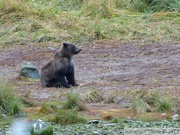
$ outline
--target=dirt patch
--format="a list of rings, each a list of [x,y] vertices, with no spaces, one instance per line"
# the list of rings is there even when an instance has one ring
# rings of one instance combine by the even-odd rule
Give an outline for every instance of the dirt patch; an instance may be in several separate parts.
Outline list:
[[[23,61],[29,61],[34,63],[39,69],[46,63],[51,59],[55,51],[52,51],[46,48],[38,49],[34,47],[22,47],[21,49],[17,48],[9,48],[1,49],[0,58],[0,64],[1,76],[4,76],[11,80],[15,85],[17,92],[24,96],[27,96],[33,100],[43,101],[47,100],[51,98],[58,99],[63,97],[61,95],[67,91],[72,90],[79,92],[83,97],[89,90],[100,90],[104,95],[108,95],[114,92],[112,91],[135,90],[139,90],[154,89],[161,92],[167,93],[171,93],[171,95],[176,97],[180,96],[180,44],[156,44],[149,46],[144,46],[128,43],[124,44],[110,41],[105,43],[87,44],[81,45],[82,51],[80,54],[74,57],[74,61],[76,77],[77,82],[82,85],[81,86],[68,89],[58,88],[42,88],[39,80],[35,81],[22,80],[17,78],[20,66]]]

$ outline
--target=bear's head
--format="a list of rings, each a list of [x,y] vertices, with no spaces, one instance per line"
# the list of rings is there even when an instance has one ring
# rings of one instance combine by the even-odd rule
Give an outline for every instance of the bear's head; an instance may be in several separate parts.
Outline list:
[[[79,48],[75,45],[71,43],[63,43],[63,45],[60,49],[59,51],[60,55],[60,56],[70,58],[74,55],[79,53],[82,49]]]

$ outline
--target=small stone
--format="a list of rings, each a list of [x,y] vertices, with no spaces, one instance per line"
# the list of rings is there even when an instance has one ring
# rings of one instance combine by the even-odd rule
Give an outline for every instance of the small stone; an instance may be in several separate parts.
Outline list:
[[[52,51],[58,50],[56,48],[48,46],[48,49]]]
[[[130,116],[126,116],[126,118],[130,120],[132,118]]]
[[[93,120],[86,122],[86,124],[99,124],[101,122],[98,120]]]
[[[93,135],[100,135],[100,133],[96,131],[95,132],[94,130]]]
[[[8,115],[2,114],[3,117],[6,117]]]
[[[164,116],[167,114],[165,113],[160,114],[163,116]]]
[[[125,122],[123,123],[129,123],[133,121],[129,119],[127,119],[123,121]]]
[[[178,114],[174,114],[172,117],[173,120],[176,120],[179,115]]]
[[[19,74],[21,76],[28,78],[39,79],[40,77],[39,71],[38,70],[36,66],[33,66],[35,65],[30,62],[28,62],[24,61],[21,66],[21,68]]]
[[[47,131],[48,133],[48,135],[52,135],[53,133],[53,128],[51,124],[47,122],[44,122],[40,119],[36,119],[38,120],[35,120],[31,122],[30,121],[31,129],[33,132],[33,133],[38,134],[39,134],[44,131],[44,132]],[[51,131],[48,129],[51,128]]]

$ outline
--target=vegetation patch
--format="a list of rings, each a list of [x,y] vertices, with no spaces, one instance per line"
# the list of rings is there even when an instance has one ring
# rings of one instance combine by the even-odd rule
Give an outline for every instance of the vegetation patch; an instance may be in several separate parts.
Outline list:
[[[17,115],[24,112],[23,107],[23,105],[20,100],[15,94],[14,88],[9,84],[7,82],[1,81],[0,84],[0,113],[7,115]]]
[[[96,90],[93,90],[91,91],[87,94],[85,99],[89,102],[96,103],[101,102],[105,99],[102,97],[102,93],[101,95],[100,92]]]
[[[122,120],[124,121],[120,121],[117,123],[102,122],[99,124],[84,124],[66,125],[67,126],[61,125],[56,127],[55,130],[56,131],[60,134],[93,134],[101,134],[99,135],[106,134],[112,134],[112,133],[116,135],[123,135],[125,131],[128,134],[132,134],[132,133],[133,129],[135,131],[133,133],[137,133],[138,131],[142,131],[143,128],[146,134],[151,134],[153,129],[154,129],[153,133],[166,132],[168,132],[170,128],[174,129],[179,128],[180,124],[177,122],[162,121],[160,122],[146,122],[138,121],[126,120]],[[148,131],[149,127],[151,129]],[[177,131],[178,133],[178,130],[174,130]],[[174,131],[170,132],[171,133]]]
[[[48,121],[50,121],[58,124],[65,125],[69,124],[82,123],[86,121],[86,119],[85,119],[78,114],[77,110],[69,110],[59,109],[58,111],[53,118]]]
[[[40,110],[39,109],[39,113],[47,114],[51,114],[56,112],[58,110],[58,106],[54,103],[49,102],[45,102],[42,106]]]
[[[61,106],[65,109],[74,109],[78,111],[82,111],[86,110],[86,106],[83,101],[80,97],[78,93],[70,92],[69,91],[66,95],[66,99],[67,101],[63,103],[63,106]]]
[[[139,91],[137,95],[132,99],[132,107],[136,113],[143,113],[147,112],[156,111],[164,112],[173,111],[173,104],[171,104],[170,100],[167,98],[163,96],[156,92],[140,91]]]
[[[180,2],[177,0],[132,0],[131,8],[134,10],[140,11],[143,12],[151,12],[166,11],[180,11]]]
[[[36,1],[34,0],[1,0],[0,11],[1,11],[0,28],[0,46],[13,45],[24,45],[31,44],[38,41],[43,41],[44,46],[50,43],[57,44],[64,41],[79,42],[77,43],[86,42],[90,42],[98,40],[109,40],[134,41],[138,41],[151,44],[154,42],[180,41],[179,24],[179,0],[155,0],[151,1],[147,0],[132,0],[132,2],[123,0],[93,0],[89,1],[85,0],[66,1],[62,0],[51,0],[53,1],[41,0]],[[167,13],[161,12],[160,16],[155,13],[157,11],[172,11]],[[42,44],[42,42],[38,42],[37,44]],[[40,37],[48,37],[43,39]]]
[[[48,126],[42,130],[37,130],[33,128],[31,130],[31,135],[53,135],[53,126],[50,125]]]
[[[123,52],[121,53],[111,51],[113,55],[112,63],[114,60],[115,55],[124,59],[123,65],[128,65],[127,59],[135,58],[141,55],[140,53],[147,55],[148,61],[150,56],[164,56],[163,54],[178,54],[178,50],[174,51],[180,40],[180,27],[179,29],[180,19],[179,0],[65,0],[0,0],[0,47],[12,47],[27,46],[28,49],[35,48],[35,51],[44,47],[55,46],[56,49],[60,42],[68,41],[76,43],[91,42],[91,44],[85,44],[95,49],[100,49],[102,46],[104,54],[108,48],[119,49]],[[86,107],[83,101],[77,93],[68,93],[66,96],[67,99],[60,110],[57,106],[47,102],[45,103],[38,109],[36,114],[34,113],[32,118],[44,117],[46,119],[55,115],[51,120],[56,123],[69,124],[84,122],[85,120],[78,115],[77,111],[86,110]],[[170,100],[158,93],[146,93],[140,92],[135,94],[132,100],[132,107],[136,113],[159,112],[173,111],[173,106],[170,101]],[[3,115],[7,115],[20,114],[23,110],[22,104],[18,98],[14,93],[13,87],[8,84],[3,82],[0,86],[0,116],[6,123],[6,119]],[[91,103],[98,103],[104,101],[104,103],[115,103],[115,96],[109,97],[106,101],[100,92],[95,90],[88,93],[85,100]],[[33,55],[34,53],[25,55],[24,51],[20,50],[17,55],[18,62],[25,58],[33,61],[35,56],[41,59],[37,59],[36,60],[37,64],[44,63],[42,59],[47,59],[44,54]],[[161,48],[153,48],[145,49],[141,48],[141,45],[152,45],[159,41],[161,44],[170,42],[174,48],[161,49],[166,47],[165,45]],[[7,56],[3,51],[2,56],[7,58],[8,63],[3,63],[2,69],[7,65],[13,65],[7,68],[14,68],[13,62],[16,58],[10,59],[17,54],[14,52],[8,52]],[[162,72],[170,71],[169,66],[161,63],[158,66],[151,63],[154,67],[161,68]],[[137,84],[129,83],[128,79],[131,78],[133,83],[132,74],[123,80],[122,78],[122,83],[127,83],[125,87],[131,85],[130,87]],[[95,43],[97,40],[113,40],[113,44],[109,43],[101,45]],[[136,51],[136,49],[128,47],[130,43],[138,43],[141,49]],[[114,118],[109,115],[107,115],[103,118],[107,120],[113,119],[114,123],[118,123],[118,118]],[[23,99],[24,104],[35,107],[36,106],[27,99]],[[120,43],[124,42],[130,42],[126,47],[126,44],[121,45],[114,43],[118,40]],[[112,78],[113,82],[112,86],[116,87],[115,83],[120,81]],[[118,110],[118,114],[125,117],[129,114],[127,112],[120,114]],[[109,68],[108,61],[108,56],[105,62],[104,59],[102,64],[106,64]],[[162,61],[171,60],[172,59],[165,56]],[[176,70],[172,72],[168,72],[172,78]],[[32,85],[27,86],[33,88],[33,92],[37,88]],[[106,128],[107,134],[113,130]],[[17,84],[20,89],[24,89],[22,85]],[[99,57],[92,57],[92,59],[97,58],[95,60],[102,59]],[[124,51],[123,49],[131,49],[131,51]],[[108,77],[108,73],[105,73],[104,76]],[[90,115],[95,115],[89,110]],[[96,54],[90,50],[90,54]],[[119,68],[113,68],[109,70],[118,69],[119,72]],[[47,57],[51,55],[48,51]],[[85,131],[89,128],[83,127]],[[108,90],[112,90],[114,89],[109,87]],[[158,61],[163,57],[158,57]],[[80,87],[86,87],[90,87],[87,85]],[[166,119],[171,119],[169,115]],[[79,127],[77,131],[82,130]],[[137,79],[141,78],[140,74]],[[138,58],[138,62],[142,61]],[[36,90],[40,90],[39,86]],[[118,103],[122,105],[120,100]],[[136,126],[139,124],[144,125],[139,122]],[[31,60],[31,55],[34,56]],[[128,94],[123,99],[127,98]],[[13,54],[10,58],[8,56]],[[136,65],[135,62],[131,63]],[[97,52],[101,54],[102,52]],[[18,59],[20,57],[23,59]],[[127,102],[129,102],[130,97]],[[108,54],[103,55],[107,56]]]

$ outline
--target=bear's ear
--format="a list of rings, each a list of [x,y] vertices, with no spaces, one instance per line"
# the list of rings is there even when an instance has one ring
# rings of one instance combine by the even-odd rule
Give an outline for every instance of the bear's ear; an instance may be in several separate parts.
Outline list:
[[[65,43],[64,41],[63,45],[64,47],[68,47],[69,45],[69,43]]]

